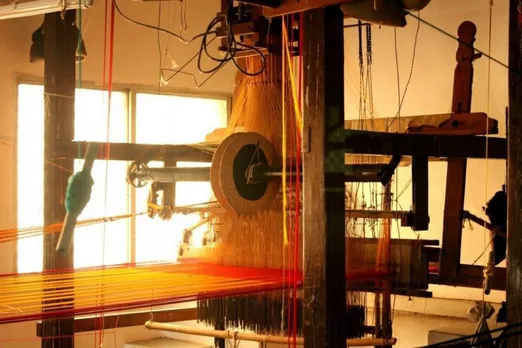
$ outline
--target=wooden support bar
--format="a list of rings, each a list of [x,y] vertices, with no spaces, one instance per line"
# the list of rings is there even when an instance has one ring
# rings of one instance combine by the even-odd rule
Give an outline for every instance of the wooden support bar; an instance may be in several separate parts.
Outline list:
[[[490,223],[477,216],[473,214],[468,211],[464,210],[463,213],[463,219],[468,219],[473,222],[480,226],[484,227],[495,234],[501,237],[506,238],[506,233],[501,230]]]
[[[355,0],[309,0],[305,1],[299,0],[281,0],[280,5],[276,8],[269,8],[267,7],[263,9],[263,14],[268,17],[276,17],[285,15],[295,13],[303,12],[329,6],[336,5],[347,2],[353,1]]]
[[[483,288],[484,274],[483,276],[484,266],[460,264],[458,278],[451,280],[440,278],[438,275],[430,274],[430,284],[436,284],[454,286],[474,288]],[[493,281],[491,289],[496,290],[506,290],[506,268],[497,267],[494,271]]]
[[[249,4],[266,7],[271,8],[276,8],[279,6],[280,6],[282,0],[243,0],[240,2],[244,3]]]
[[[342,176],[325,177],[325,172],[344,172],[344,151],[334,147],[330,148],[324,144],[333,144],[342,148],[344,124],[344,85],[343,14],[337,6],[304,13],[304,52],[303,56],[304,82],[304,111],[303,118],[305,138],[302,143],[308,144],[303,150],[303,183],[304,187],[303,220],[303,239],[304,299],[303,318],[304,344],[305,348],[340,347],[345,345],[345,308],[338,305],[346,302],[345,261],[345,240],[344,236],[345,222],[345,185]]]
[[[429,193],[428,180],[428,158],[425,156],[417,156],[413,157],[412,168],[413,200],[412,198],[414,215],[414,226],[411,227],[415,231],[424,231],[428,230],[429,222],[429,215],[428,204],[429,200],[428,197]]]
[[[467,161],[466,157],[471,157],[463,154],[448,160],[445,202],[443,221],[442,242],[439,276],[442,281],[452,282],[457,279],[459,272],[462,232],[462,216],[464,207]],[[458,33],[460,41],[456,56],[457,64],[454,74],[452,112],[457,113],[466,113],[470,112],[472,96],[473,68],[473,63],[475,56],[473,45],[476,33],[476,26],[470,22],[464,22],[459,26]],[[485,153],[486,145],[484,142],[481,150]]]
[[[408,133],[412,132],[419,133],[442,133],[446,135],[473,135],[498,134],[498,121],[489,117],[484,113],[475,113],[455,114],[449,113],[447,114],[438,114],[400,117],[400,119],[393,117],[380,118],[360,120],[349,120],[345,121],[345,129],[376,131],[377,132],[402,133]],[[450,122],[455,121],[451,124],[451,128],[444,126]],[[456,115],[458,115],[458,120],[454,120]]]
[[[479,136],[437,135],[413,134],[395,134],[379,132],[370,132],[354,130],[345,130],[345,142],[341,147],[352,154],[383,155],[422,156],[448,158],[485,158],[486,152],[486,138]],[[507,143],[506,139],[500,138],[490,138],[488,142],[488,159],[507,159]]]
[[[507,286],[507,312],[508,326],[520,323],[522,318],[522,199],[522,76],[522,2],[518,0],[510,0],[509,19],[509,65],[512,70],[509,73],[509,114],[507,127],[508,131],[508,160],[507,165],[508,169],[507,180],[508,220],[507,231],[507,265],[508,269]],[[508,347],[522,347],[522,336],[518,335],[508,340]]]
[[[145,323],[145,328],[152,330],[158,330],[174,332],[192,335],[211,337],[217,337],[229,340],[236,339],[240,341],[250,341],[263,343],[282,344],[286,344],[292,339],[289,337],[265,335],[228,330],[215,330],[203,328],[184,326],[172,324],[157,323],[152,321],[149,321]],[[361,339],[344,339],[341,345],[335,346],[336,347],[351,347],[358,346],[365,347],[379,345],[395,345],[398,339],[394,338],[382,339],[372,338],[365,338]],[[296,345],[305,345],[307,348],[306,338],[297,337]],[[330,343],[329,347],[333,347]]]
[[[113,314],[108,313],[104,315],[103,324],[103,330],[110,330],[118,328],[141,326],[152,317],[157,322],[163,322],[167,323],[194,320],[197,320],[197,308],[180,308],[182,309],[159,310],[154,311]],[[101,330],[99,317],[86,317],[82,318],[74,318],[74,332],[77,333]],[[43,330],[42,322],[38,322],[36,328],[37,336],[42,338]]]
[[[51,162],[53,155],[54,143],[58,141],[67,142],[72,141],[74,134],[75,67],[77,40],[77,34],[75,30],[75,11],[66,11],[63,20],[60,13],[45,14],[44,21],[45,40],[44,47],[44,91],[46,100],[44,138],[44,226],[62,222],[65,216],[65,210],[63,204],[68,178],[73,169],[73,158],[60,160],[55,165]],[[74,347],[74,328],[72,319],[61,319],[57,320],[47,320],[42,323],[42,334],[41,347],[46,348],[69,348]],[[44,270],[69,269],[73,267],[74,248],[72,245],[69,253],[65,255],[56,253],[57,234],[45,233],[43,245]],[[59,301],[72,303],[73,299],[60,299]],[[71,309],[70,305],[63,305],[64,310]],[[80,151],[82,156],[86,151]],[[55,288],[60,287],[56,283]]]
[[[169,157],[174,157],[178,161],[201,162],[211,162],[213,153],[207,149],[214,149],[218,146],[214,144],[177,145],[162,145],[142,144],[120,143],[111,143],[110,149],[109,160],[124,161],[133,161],[141,157],[144,162],[153,161],[162,161]],[[54,153],[51,159],[55,160],[64,158],[69,159],[79,158],[79,154],[84,155],[87,143],[83,142],[56,141],[54,145]],[[103,143],[99,143],[99,150],[97,159],[104,160],[108,157],[105,152],[106,147]]]

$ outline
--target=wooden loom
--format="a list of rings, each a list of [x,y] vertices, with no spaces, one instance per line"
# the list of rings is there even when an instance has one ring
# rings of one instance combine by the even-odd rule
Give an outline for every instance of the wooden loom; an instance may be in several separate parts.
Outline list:
[[[448,129],[441,127],[427,127],[436,132],[414,129],[418,133],[426,132],[432,134],[389,134],[373,132],[346,130],[341,144],[337,144],[333,149],[343,149],[342,157],[352,154],[367,154],[392,157],[396,156],[411,157],[414,185],[415,210],[411,212],[382,212],[378,214],[367,212],[347,212],[347,214],[378,215],[383,218],[401,218],[405,224],[420,230],[427,229],[427,161],[432,158],[448,160],[448,181],[459,184],[462,190],[447,190],[447,202],[442,245],[440,249],[440,273],[417,285],[411,277],[406,278],[404,285],[414,285],[414,289],[426,289],[428,280],[432,283],[482,287],[482,267],[459,266],[460,242],[465,176],[465,158],[485,158],[485,138],[472,136],[480,134],[491,134],[496,121],[490,119],[488,123],[491,129],[484,129],[484,114],[470,114],[472,59],[458,61],[454,92],[454,114],[435,117],[453,126]],[[304,235],[307,236],[307,223],[331,225],[327,222],[332,217],[325,214],[324,207],[305,204],[311,192],[306,189],[307,182],[316,182],[324,173],[305,172],[307,167],[315,168],[324,161],[324,151],[334,151],[327,148],[323,150],[317,129],[322,129],[320,124],[323,120],[325,104],[333,103],[338,106],[343,103],[320,95],[329,91],[318,89],[314,105],[319,105],[315,112],[322,116],[305,121],[304,142],[311,147],[305,149],[303,166],[305,170],[303,178],[305,187],[304,226]],[[197,146],[164,146],[125,144],[111,144],[110,160],[118,160],[147,162],[151,160],[162,160],[169,166],[178,161],[196,161],[211,162],[212,155],[201,151]],[[331,26],[319,26],[320,30],[306,31],[307,44],[315,44],[321,50],[327,50],[330,55],[315,57],[313,61],[321,67],[327,66],[325,76],[307,75],[305,84],[319,83],[317,79],[326,79],[321,83],[335,87],[333,75],[338,73],[327,60],[332,59],[333,51],[329,51],[332,37],[342,38],[342,22],[335,8],[316,10],[308,15],[310,20],[333,22]],[[304,316],[312,316],[325,324],[323,328],[309,328],[304,332],[305,342],[322,342],[322,337],[334,334],[326,329],[332,327],[337,315],[326,310],[325,304],[339,302],[335,296],[327,298],[324,291],[334,285],[325,281],[321,274],[329,270],[320,269],[310,272],[311,278],[306,279],[307,270],[305,268],[305,280],[311,282],[315,301],[320,305],[313,308],[303,307]],[[339,260],[340,255],[348,253],[339,249],[330,250],[328,244],[332,242],[326,236],[314,235],[318,242],[323,238],[322,242],[312,246],[305,245],[305,254],[312,252],[320,261],[316,266],[323,264],[330,265],[329,260]],[[53,157],[71,159],[77,157],[78,147],[85,148],[83,143],[64,141],[61,137],[54,145]],[[490,139],[488,158],[506,158],[506,143],[504,139]],[[439,260],[437,248],[427,249],[421,244],[423,270],[418,273],[427,275],[427,260]],[[478,126],[474,124],[467,128],[465,122],[469,119],[477,120]],[[468,56],[471,49],[460,47],[460,52]],[[503,281],[495,281],[495,287],[504,288]],[[328,231],[326,235],[334,238],[337,230]],[[325,227],[316,226],[313,232],[323,231]],[[336,269],[337,276],[342,280],[344,273]],[[333,183],[344,185],[344,181],[337,178]],[[170,180],[167,189],[172,189],[174,180]],[[455,126],[453,121],[465,121]],[[384,164],[394,164],[386,158]],[[319,221],[309,221],[313,215]],[[339,342],[340,337],[329,337]],[[163,205],[175,206],[167,201]],[[305,52],[309,60],[311,52]],[[106,158],[101,152],[100,159]],[[337,203],[340,204],[340,198],[336,197]],[[436,121],[430,125],[443,123]],[[380,169],[390,167],[381,165]],[[344,210],[337,207],[336,212]]]
[[[408,120],[410,126],[409,133],[417,133],[426,132],[430,134],[392,134],[346,130],[344,147],[352,149],[345,154],[345,160],[350,164],[350,153],[358,153],[385,156],[410,156],[416,159],[412,168],[416,168],[414,185],[417,189],[414,197],[415,205],[418,209],[420,201],[423,208],[408,212],[375,212],[365,211],[346,212],[353,217],[379,216],[385,218],[401,218],[405,224],[415,228],[415,216],[423,216],[422,222],[426,227],[427,196],[420,194],[427,189],[426,161],[428,157],[433,160],[460,158],[483,158],[485,146],[484,139],[473,135],[494,133],[496,121],[491,119],[487,121],[489,128],[485,128],[486,115],[460,113],[458,109],[455,114],[430,116],[422,118],[414,117]],[[211,161],[211,155],[204,154],[195,146],[159,146],[112,144],[112,159],[129,160],[140,156],[144,162],[151,160],[160,160],[173,162],[177,160],[192,161]],[[138,171],[132,172],[142,180],[154,181],[155,174],[170,177],[166,182],[171,184],[177,180],[201,180],[208,180],[210,174],[208,169],[187,169],[183,168],[157,169],[147,168],[142,165],[130,166]],[[431,273],[429,281],[433,283],[480,287],[482,286],[482,267],[460,266],[463,270],[458,278],[460,283]],[[413,274],[417,276],[427,275],[427,260],[438,260],[436,248],[424,248],[422,242],[418,247],[422,251],[420,259],[412,260],[411,265],[421,264],[421,270]],[[488,158],[505,158],[505,141],[501,139],[490,139]],[[408,286],[413,285],[415,289],[427,289],[427,281],[415,284],[415,278],[410,275],[402,280],[405,287],[398,292],[408,290]],[[64,146],[61,154],[76,153],[78,144]],[[459,252],[454,249],[446,249],[443,241],[441,254]],[[460,74],[456,74],[456,87],[463,83]],[[414,249],[415,241],[400,241]],[[378,124],[384,124],[388,119],[374,120]],[[447,193],[450,199],[455,192],[449,189]],[[348,128],[355,123],[347,121],[344,126]],[[503,282],[495,282],[496,287],[501,288]],[[205,144],[205,148],[212,147],[217,145]],[[388,166],[382,165],[376,173]],[[374,171],[374,180],[380,179]],[[400,164],[407,164],[410,162],[402,160]],[[420,165],[417,158],[424,158]],[[468,22],[464,27],[472,28]],[[459,219],[458,229],[460,232],[461,224]],[[404,127],[405,119],[399,124]],[[396,131],[404,131],[397,126]],[[129,150],[134,149],[134,156]],[[457,234],[452,230],[451,236]],[[456,71],[462,70],[460,65]],[[435,127],[441,123],[443,127]],[[455,214],[451,209],[447,209],[451,213]],[[419,255],[416,251],[411,255]],[[445,259],[441,255],[441,263]],[[383,160],[384,165],[389,160]],[[161,154],[154,153],[159,150]],[[444,127],[449,124],[449,129]],[[424,146],[418,146],[421,142]],[[418,171],[424,167],[424,171]],[[403,277],[408,273],[404,272]]]

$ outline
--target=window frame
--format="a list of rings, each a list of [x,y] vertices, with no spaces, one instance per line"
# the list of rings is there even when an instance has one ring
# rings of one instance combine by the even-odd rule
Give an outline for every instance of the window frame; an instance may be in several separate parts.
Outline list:
[[[165,87],[160,89],[144,85],[130,84],[121,84],[117,83],[113,85],[113,91],[126,94],[127,102],[127,107],[128,143],[136,143],[136,124],[137,118],[136,109],[137,94],[160,94],[166,96],[177,96],[184,97],[201,98],[226,101],[227,105],[227,112],[226,119],[228,124],[231,114],[233,97],[232,93],[227,93],[207,91],[198,92],[182,89]],[[134,216],[130,218],[129,225],[129,235],[127,248],[128,262],[132,264],[136,262],[136,216],[136,188],[131,186],[129,188],[128,211]],[[44,86],[44,78],[26,75],[16,74],[14,80],[14,112],[16,119],[14,123],[16,135],[18,131],[18,99],[19,97],[18,88],[20,84]],[[14,199],[13,206],[17,206],[18,196],[18,142],[14,143],[14,183],[13,187],[14,193]],[[16,239],[13,244],[13,264],[14,272],[18,272],[18,240]],[[92,82],[82,82],[82,88],[102,91],[102,87]],[[15,221],[18,221],[18,209],[15,209]]]

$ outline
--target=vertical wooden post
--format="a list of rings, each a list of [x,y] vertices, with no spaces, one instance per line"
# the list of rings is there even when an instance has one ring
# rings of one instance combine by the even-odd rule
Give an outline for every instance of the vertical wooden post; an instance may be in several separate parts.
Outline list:
[[[392,338],[392,327],[391,312],[392,308],[391,301],[391,284],[389,280],[385,280],[381,283],[383,290],[381,294],[382,298],[382,317],[381,321],[382,329],[379,333],[382,338]],[[383,234],[380,243],[384,243],[385,249],[383,251],[381,268],[383,266],[385,271],[391,271],[391,235],[392,219],[382,219],[383,227]],[[385,186],[383,201],[383,210],[390,211],[392,208],[392,204],[391,183],[389,183]],[[391,346],[382,346],[387,348]]]
[[[161,214],[164,219],[169,220],[172,218],[172,208],[169,207],[175,207],[176,197],[176,182],[171,183],[163,183],[163,200],[162,204],[164,208]],[[177,160],[172,157],[167,157],[164,161],[164,167],[175,167],[177,164]]]
[[[54,153],[54,141],[72,141],[74,134],[75,57],[77,42],[77,33],[74,29],[75,11],[66,11],[63,20],[60,13],[45,14],[44,25],[45,36],[44,51],[44,88],[46,104],[45,112],[44,147],[44,226],[46,226],[63,221],[65,214],[64,201],[68,178],[73,170],[73,160],[61,160],[57,163],[51,163]],[[62,320],[45,320],[42,325],[43,330],[42,347],[49,348],[67,348],[74,347],[74,322],[72,318]],[[67,268],[73,267],[73,246],[67,255],[63,256],[55,251],[58,234],[44,234],[44,270]]]
[[[511,69],[509,73],[509,94],[508,141],[508,164],[507,187],[508,216],[507,235],[507,302],[508,326],[521,323],[522,319],[522,198],[522,74],[522,0],[510,0],[509,39],[509,65]],[[517,335],[508,339],[508,347],[522,347],[522,335]]]
[[[304,54],[303,59],[304,73],[304,101],[303,168],[304,202],[303,206],[304,272],[303,326],[305,347],[345,347],[345,341],[346,289],[345,278],[345,215],[344,152],[343,148],[344,136],[344,67],[343,14],[338,6],[312,10],[304,14]]]
[[[439,273],[441,282],[448,284],[456,281],[460,265],[462,230],[462,215],[464,203],[467,162],[465,158],[448,159],[444,216]],[[460,41],[456,56],[457,64],[454,75],[452,113],[469,113],[471,108],[473,73],[473,61],[476,57],[473,47],[476,31],[476,27],[472,22],[466,21],[459,26],[458,35]]]
[[[428,173],[429,175],[428,166],[428,156],[415,156],[412,160],[413,203],[414,203],[413,210],[415,213],[415,221],[412,229],[415,231],[424,231],[429,229],[429,186]]]

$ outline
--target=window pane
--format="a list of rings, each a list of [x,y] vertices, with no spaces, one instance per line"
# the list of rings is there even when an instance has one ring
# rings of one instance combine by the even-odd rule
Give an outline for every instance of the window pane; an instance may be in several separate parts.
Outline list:
[[[37,226],[43,226],[43,175],[44,111],[43,86],[29,85],[18,85],[18,141],[17,145],[18,157],[18,204],[17,208],[18,214],[18,228]],[[27,238],[18,239],[18,272],[41,272],[43,268],[43,235]]]
[[[44,86],[20,84],[18,91],[18,227],[39,226],[43,225],[43,155],[44,133]],[[74,262],[76,267],[101,265],[103,260],[107,264],[127,262],[128,258],[128,241],[129,221],[124,220],[106,224],[104,234],[104,225],[100,224],[77,228],[75,232],[75,253]],[[107,167],[105,161],[96,161],[92,173],[95,182],[91,200],[79,219],[83,219],[124,214],[129,212],[128,188],[125,182],[126,162],[110,163]],[[106,101],[108,94],[97,90],[77,90],[75,110],[75,140],[86,141],[107,141],[107,122]],[[40,272],[43,267],[43,236],[18,240],[18,272]],[[110,122],[110,141],[126,142],[128,138],[127,117],[127,102],[125,93],[113,92]],[[84,160],[75,160],[75,171],[80,170]],[[105,204],[105,189],[106,185],[108,190],[107,197],[107,204]]]
[[[226,126],[227,118],[227,101],[223,99],[214,99],[190,97],[146,94],[137,94],[136,135],[138,143],[159,144],[185,144],[203,142],[207,134],[215,130]],[[136,262],[165,261],[173,261],[177,259],[179,244],[182,238],[182,231],[200,220],[199,214],[179,215],[174,215],[170,221],[163,221],[159,218],[151,219],[146,216],[141,216],[136,219]],[[194,182],[177,182],[175,204],[179,206],[208,202],[212,195],[210,183]],[[136,211],[141,212],[146,208],[149,186],[137,190],[136,201]],[[204,225],[193,231],[193,245],[198,246],[208,226]],[[209,166],[209,163],[198,163],[178,162],[178,166],[190,167]]]
[[[75,140],[79,141],[120,142],[127,142],[128,138],[127,115],[127,99],[124,93],[112,93],[110,118],[107,117],[107,109],[108,93],[95,90],[81,89],[77,94],[75,126]],[[76,229],[74,242],[75,247],[74,260],[75,267],[87,267],[123,263],[128,261],[129,232],[130,224],[128,218],[117,221],[87,226]],[[127,163],[122,161],[95,161],[92,171],[92,175],[94,182],[90,201],[80,216],[79,220],[120,215],[130,213],[128,184],[125,182]],[[81,170],[84,160],[75,160],[75,171]],[[107,140],[107,129],[109,125],[109,136]]]

